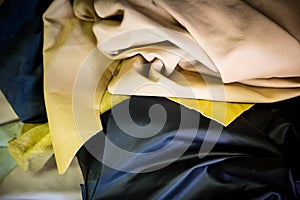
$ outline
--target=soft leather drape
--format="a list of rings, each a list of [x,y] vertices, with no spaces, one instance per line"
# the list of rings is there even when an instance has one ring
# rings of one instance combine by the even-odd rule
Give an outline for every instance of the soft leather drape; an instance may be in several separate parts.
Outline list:
[[[169,165],[153,171],[146,172],[151,166],[139,169],[137,153],[119,165],[137,169],[134,174],[114,169],[100,163],[94,156],[99,158],[108,157],[113,160],[121,157],[114,151],[110,151],[110,147],[102,149],[103,142],[100,141],[100,133],[89,140],[79,153],[78,158],[81,165],[85,179],[85,184],[83,188],[84,199],[94,200],[107,199],[195,199],[215,200],[224,199],[230,200],[237,199],[269,199],[282,199],[294,200],[299,199],[300,161],[298,154],[300,150],[299,104],[300,97],[285,101],[271,104],[258,104],[243,114],[230,125],[223,130],[213,149],[204,157],[200,159],[198,154],[209,126],[210,121],[196,112],[185,108],[181,112],[186,112],[191,119],[199,116],[199,124],[196,137],[185,153]],[[180,120],[180,105],[163,98],[137,97],[131,97],[129,104],[130,113],[134,122],[140,125],[147,125],[150,121],[148,114],[148,109],[155,104],[159,104],[163,106],[168,115],[165,125],[159,133],[152,137],[139,139],[128,135],[117,125],[111,112],[105,113],[102,117],[105,127],[104,131],[109,139],[118,146],[131,152],[139,153],[154,152],[171,142],[183,146],[191,135],[187,125],[182,134],[186,136],[176,141],[172,140],[178,128]],[[152,163],[152,167],[161,165],[168,160],[159,161],[159,157],[167,157],[167,151],[147,158]],[[91,151],[90,147],[94,147],[98,147],[98,151]]]

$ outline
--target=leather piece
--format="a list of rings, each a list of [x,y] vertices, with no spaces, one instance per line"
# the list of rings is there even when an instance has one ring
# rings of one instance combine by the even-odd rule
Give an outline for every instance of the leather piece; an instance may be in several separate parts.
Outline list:
[[[43,58],[42,54],[43,42],[43,27],[42,16],[44,12],[48,7],[52,1],[52,0],[41,1],[35,0],[28,2],[22,2],[15,0],[3,1],[0,7],[0,88],[8,101],[22,122],[31,123],[45,123],[47,120],[43,90]]]
[[[99,114],[99,110],[103,94],[107,88],[112,94],[190,98],[229,102],[260,103],[273,102],[294,97],[300,95],[299,84],[299,65],[291,64],[300,61],[297,53],[299,49],[299,42],[270,20],[246,4],[237,0],[223,4],[218,1],[212,2],[212,6],[204,7],[198,6],[197,2],[211,4],[206,1],[191,1],[187,0],[183,3],[176,1],[131,1],[55,0],[43,15],[44,25],[44,92],[51,135],[59,173],[65,173],[74,156],[80,148],[89,138],[102,129]],[[216,72],[217,68],[213,63],[220,63],[227,73],[226,83],[242,80],[248,84],[251,78],[251,85],[262,86],[256,87],[238,83],[224,84]],[[260,82],[263,78],[263,84],[254,85],[253,80]],[[210,28],[219,30],[211,34]],[[120,79],[114,79],[108,84],[114,75]],[[148,15],[141,13],[139,8],[145,11]],[[240,25],[247,28],[240,31]],[[251,23],[245,23],[245,19],[249,19]],[[199,15],[200,11],[204,11],[204,15]],[[252,17],[245,16],[248,12]],[[285,79],[286,75],[293,77]],[[162,15],[155,15],[164,11]],[[199,27],[197,23],[203,22]]]
[[[299,199],[299,190],[297,186],[300,178],[300,158],[296,156],[300,149],[299,125],[300,97],[272,104],[258,104],[244,113],[228,126],[223,128],[222,132],[213,149],[203,158],[198,158],[199,150],[205,139],[205,135],[211,121],[195,111],[184,108],[173,102],[163,98],[145,97],[131,97],[129,105],[130,113],[133,121],[141,126],[149,123],[148,109],[155,104],[160,104],[166,109],[167,117],[165,125],[159,133],[149,138],[135,138],[127,134],[117,125],[112,112],[107,112],[101,116],[107,138],[118,146],[131,152],[142,153],[153,152],[168,144],[178,129],[180,118],[180,111],[187,112],[190,117],[200,116],[197,134],[185,153],[169,165],[160,169],[151,172],[129,173],[116,170],[102,164],[94,158],[89,157],[89,162],[79,157],[79,161],[91,175],[97,167],[98,171],[97,176],[93,176],[94,181],[98,180],[97,187],[88,184],[90,180],[85,176],[86,183],[85,188],[95,192],[85,197],[92,200],[106,199],[242,199]],[[98,145],[98,153],[104,157],[109,155],[110,159],[116,159],[118,155],[114,152],[105,151]],[[89,140],[83,148],[87,148],[92,144],[99,144],[100,133]],[[138,160],[134,157],[138,154],[134,154],[131,158],[121,164],[135,166]],[[155,161],[159,157],[164,157],[165,151],[148,158],[157,165],[163,164]],[[184,141],[188,141],[189,133],[189,127],[185,127],[186,134],[182,141],[171,141],[185,146]],[[90,151],[85,151],[86,155],[92,156]],[[125,102],[116,106],[122,106]]]

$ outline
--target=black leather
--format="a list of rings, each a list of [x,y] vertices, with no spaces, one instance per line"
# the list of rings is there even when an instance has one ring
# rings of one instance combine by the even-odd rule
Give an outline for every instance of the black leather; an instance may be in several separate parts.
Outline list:
[[[178,199],[182,200],[199,199],[211,200],[216,199],[286,199],[290,200],[299,199],[300,161],[298,154],[300,147],[299,127],[300,97],[277,103],[267,104],[258,104],[243,114],[227,127],[223,128],[222,132],[213,149],[203,158],[199,158],[199,150],[203,142],[210,123],[209,119],[194,111],[186,108],[181,109],[180,105],[164,98],[152,97],[131,97],[129,109],[132,120],[139,125],[146,125],[151,122],[148,113],[151,106],[155,104],[160,104],[166,109],[167,119],[164,126],[158,134],[148,138],[136,138],[127,134],[119,127],[114,119],[118,113],[107,112],[101,116],[104,124],[106,137],[116,145],[131,152],[139,153],[154,152],[162,148],[170,142],[175,142],[178,147],[183,144],[191,137],[189,127],[185,126],[182,131],[186,136],[173,141],[183,113],[192,120],[199,117],[196,136],[183,155],[169,165],[155,171],[143,172],[144,169],[138,169],[133,173],[123,172],[104,165],[93,156],[98,150],[100,156],[108,156],[112,159],[118,159],[118,152],[108,152],[103,145],[101,133],[91,138],[79,153],[79,161],[83,167],[85,180],[84,190],[88,191],[83,198],[96,200],[105,199]],[[147,157],[152,164],[159,166],[164,160],[156,158],[167,157],[164,152]],[[137,154],[134,154],[129,158],[120,165],[135,167],[138,161]],[[89,147],[101,144],[94,150],[90,151]],[[129,101],[116,105],[122,108]],[[194,124],[190,124],[193,129]]]

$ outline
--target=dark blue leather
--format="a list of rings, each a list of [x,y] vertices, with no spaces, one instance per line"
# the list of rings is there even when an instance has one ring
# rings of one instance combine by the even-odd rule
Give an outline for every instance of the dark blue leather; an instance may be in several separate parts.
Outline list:
[[[51,0],[32,0],[28,1],[6,0],[0,5],[0,88],[18,116],[23,122],[33,123],[37,122],[42,123],[47,121],[46,111],[43,94],[43,60],[42,56],[43,34],[43,28],[42,15],[51,3]]]
[[[300,97],[282,102],[269,104],[258,104],[237,118],[232,124],[225,128],[213,149],[206,157],[199,159],[198,153],[209,125],[210,120],[195,111],[184,108],[190,117],[200,116],[197,134],[187,151],[174,162],[168,166],[152,172],[143,173],[143,169],[138,173],[130,173],[116,170],[102,164],[94,157],[95,151],[91,153],[88,147],[95,147],[100,155],[108,155],[112,159],[118,159],[117,152],[108,152],[103,150],[100,134],[93,137],[79,152],[78,159],[85,172],[85,187],[88,192],[84,199],[90,200],[111,199],[157,199],[164,200],[173,199],[186,200],[197,199],[213,200],[226,199],[230,200],[251,199],[281,199],[292,200],[299,199],[300,161],[298,154],[300,150],[300,132],[299,127]],[[157,150],[166,145],[176,133],[180,116],[179,105],[164,98],[146,97],[132,97],[130,101],[130,113],[133,120],[140,125],[149,123],[148,111],[151,105],[159,104],[164,107],[168,115],[164,128],[158,134],[146,139],[135,138],[127,134],[118,127],[111,112],[108,112],[101,116],[105,129],[106,136],[118,146],[131,152],[143,153]],[[135,154],[120,165],[136,166]],[[164,152],[147,158],[151,161],[164,156]],[[182,138],[182,141],[177,141],[179,145],[183,145],[187,138]],[[186,130],[186,137],[190,137],[189,132]],[[161,164],[158,160],[157,165]],[[184,128],[188,130],[189,126]]]

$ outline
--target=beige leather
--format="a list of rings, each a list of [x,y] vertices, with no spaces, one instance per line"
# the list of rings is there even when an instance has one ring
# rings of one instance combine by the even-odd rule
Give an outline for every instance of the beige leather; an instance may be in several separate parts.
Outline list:
[[[75,0],[73,5],[67,0],[55,0],[44,14],[44,48],[45,98],[51,136],[59,173],[64,173],[77,151],[89,138],[102,129],[99,110],[102,96],[107,87],[112,94],[133,95],[161,96],[212,100],[217,101],[253,103],[260,102],[274,102],[300,95],[300,50],[297,28],[291,28],[291,24],[298,24],[290,21],[285,27],[285,21],[277,17],[276,9],[270,12],[274,19],[262,13],[259,4],[251,5],[238,0],[224,1],[218,0],[210,1],[172,0],[150,1],[82,0]],[[292,12],[290,19],[297,21],[299,12]]]

